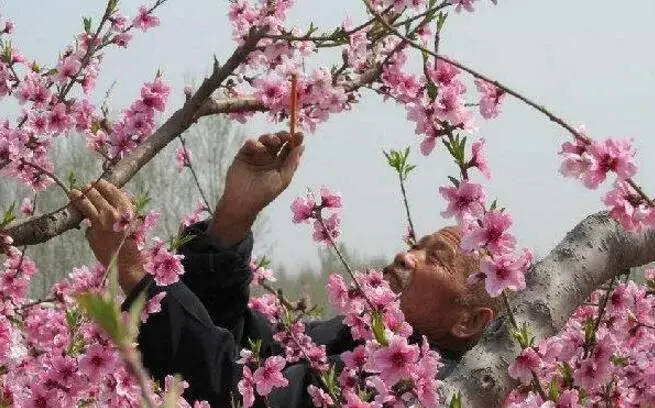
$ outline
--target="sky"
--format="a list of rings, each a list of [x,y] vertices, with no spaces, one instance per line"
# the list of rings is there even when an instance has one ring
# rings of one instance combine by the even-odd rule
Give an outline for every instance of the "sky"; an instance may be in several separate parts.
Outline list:
[[[592,138],[633,137],[637,148],[638,182],[649,192],[655,192],[654,163],[646,158],[655,146],[650,130],[655,84],[655,58],[650,51],[655,30],[650,18],[655,14],[655,1],[633,0],[627,8],[606,0],[499,0],[497,7],[487,0],[479,0],[476,13],[450,14],[442,39],[440,51],[511,87],[550,109],[574,125],[586,124]],[[401,237],[407,228],[396,176],[386,164],[381,150],[411,148],[410,161],[417,165],[407,185],[412,213],[418,234],[425,234],[455,221],[441,218],[445,204],[436,191],[456,171],[442,147],[426,158],[418,153],[419,140],[402,107],[367,93],[353,111],[338,115],[306,137],[306,151],[293,183],[269,208],[274,249],[269,256],[276,262],[291,266],[317,262],[316,244],[311,241],[311,226],[291,224],[290,202],[309,187],[327,186],[343,194],[342,240],[362,254],[391,256],[404,246]],[[492,121],[478,120],[479,136],[484,137],[493,178],[483,182],[491,199],[496,198],[514,218],[513,230],[522,246],[531,247],[542,257],[583,217],[604,207],[599,198],[609,189],[609,182],[594,192],[585,189],[580,183],[560,176],[557,150],[570,136],[542,115],[518,101],[507,98],[500,117]],[[107,51],[96,93],[100,99],[113,82],[112,107],[129,105],[138,95],[141,83],[151,80],[159,67],[173,88],[168,115],[182,105],[185,80],[207,74],[214,56],[224,61],[235,48],[227,15],[228,0],[169,0],[158,12],[162,25],[146,33],[136,33],[129,49]],[[102,1],[73,0],[45,2],[41,0],[10,0],[3,2],[0,12],[17,24],[13,42],[26,56],[54,66],[58,54],[81,28],[81,16],[100,16],[104,6]],[[290,15],[290,22],[306,28],[310,21],[329,32],[347,16],[360,23],[365,16],[362,3],[354,0],[298,0]],[[261,116],[242,128],[251,136],[284,129],[286,124],[273,124]],[[132,17],[142,1],[120,0],[120,9]],[[333,53],[307,61],[313,66],[337,61]]]

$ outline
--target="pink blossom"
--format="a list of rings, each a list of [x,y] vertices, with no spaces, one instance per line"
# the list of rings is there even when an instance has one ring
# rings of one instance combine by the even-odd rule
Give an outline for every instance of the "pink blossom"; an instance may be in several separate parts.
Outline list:
[[[60,84],[64,83],[70,79],[74,78],[79,72],[82,66],[80,60],[76,56],[68,56],[59,62],[57,66],[57,74],[56,81]]]
[[[284,387],[288,385],[288,380],[283,376],[281,371],[285,368],[286,362],[284,358],[279,356],[271,356],[264,361],[263,365],[256,369],[253,375],[253,379],[255,383],[256,390],[259,395],[266,396],[271,392],[273,388]]]
[[[313,236],[314,241],[323,243],[327,244],[331,244],[332,240],[336,240],[340,234],[340,219],[339,214],[335,213],[323,221],[323,224],[319,219],[315,220],[314,225],[314,229]]]
[[[197,204],[196,208],[193,213],[184,216],[182,224],[184,228],[199,222],[202,221],[204,213],[210,213],[209,209],[203,200],[199,200]]]
[[[112,42],[118,46],[118,47],[127,48],[128,45],[132,38],[132,35],[128,33],[118,33],[120,34],[116,34],[112,39]]]
[[[486,81],[479,79],[474,80],[478,90],[482,94],[479,107],[481,115],[486,119],[491,119],[497,117],[500,112],[500,105],[505,95],[505,91]]]
[[[485,140],[482,138],[472,144],[472,157],[467,166],[476,167],[487,179],[491,179],[491,175],[483,149],[484,148]]]
[[[462,180],[457,187],[451,186],[439,188],[439,192],[448,202],[448,208],[440,214],[446,218],[454,216],[459,222],[472,217],[478,217],[482,216],[484,209],[485,194],[481,185],[467,180]]]
[[[430,136],[426,136],[420,144],[420,151],[424,156],[428,156],[434,149],[436,145],[437,137],[436,137],[429,135]]]
[[[575,138],[573,142],[566,142],[562,144],[560,152],[558,154],[564,157],[564,159],[559,170],[561,174],[567,177],[571,177],[578,178],[585,174],[592,164],[592,157],[587,152],[587,144],[578,138]],[[583,126],[576,130],[582,137],[586,137],[586,130]]]
[[[113,232],[122,232],[126,230],[134,220],[134,214],[133,212],[129,210],[121,214],[119,220],[114,223],[113,228]]]
[[[182,172],[185,167],[190,167],[190,153],[186,148],[186,147],[182,145],[176,150],[176,159],[178,166],[178,172]]]
[[[313,198],[309,195],[305,198],[299,197],[294,200],[291,205],[291,209],[293,213],[292,223],[299,223],[305,222],[314,217],[313,213],[316,205]]]
[[[255,382],[251,370],[247,366],[243,366],[242,379],[238,383],[238,389],[243,398],[243,407],[247,408],[251,407],[254,403],[255,398],[254,393],[254,386]]]
[[[651,215],[653,211],[649,207],[629,184],[623,180],[617,179],[614,184],[614,188],[607,193],[602,199],[603,203],[610,208],[609,215],[618,221],[627,231],[636,232],[640,231],[645,221],[655,218]]]
[[[144,270],[154,276],[154,279],[157,285],[162,286],[166,286],[174,283],[178,281],[180,275],[184,273],[184,269],[181,260],[185,257],[182,255],[174,255],[162,247],[163,243],[157,240],[155,245],[151,250],[146,252],[146,257],[147,261],[144,265]]]
[[[457,126],[468,127],[471,119],[471,115],[464,105],[464,101],[460,94],[456,89],[450,88],[446,88],[440,92],[438,97],[434,104],[434,111],[437,118],[448,123],[453,126]]]
[[[264,105],[272,109],[278,109],[281,107],[281,103],[287,98],[287,90],[288,84],[279,78],[269,76],[257,79],[253,82],[253,86],[258,90],[255,93],[255,97],[263,102]]]
[[[20,207],[20,210],[24,215],[29,216],[33,214],[34,210],[35,204],[33,200],[27,197],[23,199],[23,200]]]
[[[161,112],[165,110],[167,99],[170,93],[170,88],[162,79],[158,77],[153,82],[147,83],[141,88],[141,104],[148,108]]]
[[[146,303],[143,311],[141,315],[141,320],[144,324],[147,320],[149,315],[156,313],[161,311],[161,302],[165,296],[167,292],[163,291],[158,293],[154,296],[149,299]]]
[[[455,11],[458,13],[463,9],[469,12],[473,12],[475,11],[473,6],[473,2],[477,0],[451,0],[451,4],[456,5]]]
[[[532,370],[536,370],[541,362],[541,359],[533,347],[525,348],[510,366],[508,371],[511,377],[520,381],[524,384],[529,384],[532,380]]]
[[[496,210],[490,210],[484,214],[482,220],[474,221],[468,224],[463,235],[461,243],[461,248],[465,251],[472,252],[484,247],[490,251],[492,255],[501,255],[513,251],[515,246],[516,241],[514,237],[506,232],[512,224],[512,220],[509,214]]]
[[[412,372],[415,368],[415,364],[419,354],[418,346],[414,345],[408,345],[407,339],[401,336],[393,336],[389,342],[388,347],[382,347],[373,353],[372,360],[372,366],[376,370],[380,372],[380,376],[388,386],[395,384],[401,379],[410,378]]]
[[[606,178],[606,174],[610,171],[614,171],[619,178],[626,179],[631,177],[636,173],[637,168],[633,160],[635,154],[635,150],[632,145],[632,139],[617,140],[611,139],[607,139],[602,142],[594,141],[586,148],[593,159],[592,163],[588,171],[584,174],[582,179],[585,186],[591,189],[597,188]]]
[[[327,188],[321,188],[320,192],[321,198],[321,206],[325,208],[341,208],[342,204],[342,199],[340,194],[332,191]]]
[[[321,408],[328,408],[334,405],[334,402],[330,395],[322,389],[315,386],[316,385],[310,384],[307,389],[309,395],[311,396],[314,407]]]
[[[499,296],[505,289],[516,291],[525,289],[525,274],[531,265],[532,259],[532,253],[525,249],[520,256],[515,257],[511,254],[507,254],[491,258],[486,256],[481,262],[481,272],[485,278],[485,290],[493,297]]]
[[[117,364],[116,355],[112,353],[110,349],[100,344],[92,344],[87,347],[84,357],[79,361],[79,368],[82,373],[88,376],[90,381],[97,381],[102,376],[111,372],[115,369]]]
[[[5,365],[8,356],[12,345],[12,327],[8,319],[3,315],[5,314],[0,314],[0,364]]]
[[[120,12],[116,11],[109,18],[109,19],[111,23],[111,29],[118,32],[127,29],[128,18]]]
[[[253,280],[251,285],[258,286],[265,282],[275,282],[278,280],[273,276],[273,272],[271,269],[260,266],[253,257],[250,262],[249,266],[253,274]]]
[[[145,32],[150,28],[157,27],[160,23],[159,18],[151,14],[146,6],[143,5],[139,7],[139,14],[134,18],[133,23],[135,27],[139,28]]]
[[[251,298],[248,303],[248,307],[253,310],[257,311],[261,313],[271,322],[276,322],[278,318],[279,301],[277,297],[271,294],[267,293],[259,297]]]
[[[47,128],[49,132],[59,133],[68,131],[73,126],[74,122],[71,116],[67,112],[67,108],[64,103],[60,102],[51,110],[48,119],[48,124]]]

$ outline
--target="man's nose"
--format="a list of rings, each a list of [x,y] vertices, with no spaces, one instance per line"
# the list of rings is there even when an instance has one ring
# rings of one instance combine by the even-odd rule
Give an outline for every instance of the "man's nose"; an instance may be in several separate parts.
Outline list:
[[[414,270],[416,266],[416,258],[412,253],[408,251],[409,252],[404,252],[398,253],[394,259],[394,263],[399,266],[405,269]]]

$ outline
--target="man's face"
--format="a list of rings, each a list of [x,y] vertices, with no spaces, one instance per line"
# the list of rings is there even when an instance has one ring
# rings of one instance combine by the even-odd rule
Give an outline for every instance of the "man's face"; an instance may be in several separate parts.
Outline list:
[[[401,307],[408,322],[420,332],[435,340],[447,335],[457,320],[458,313],[463,307],[456,302],[465,294],[466,288],[465,276],[461,268],[466,265],[459,250],[459,237],[453,228],[446,228],[433,234],[425,236],[407,251],[396,255],[393,262],[382,271],[394,292],[401,293]]]

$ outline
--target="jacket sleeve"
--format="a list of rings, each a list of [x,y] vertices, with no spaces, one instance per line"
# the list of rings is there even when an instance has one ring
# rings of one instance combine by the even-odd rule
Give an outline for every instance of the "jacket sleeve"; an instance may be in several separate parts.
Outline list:
[[[190,385],[184,395],[188,401],[199,400],[206,400],[214,407],[230,406],[233,390],[235,390],[239,371],[235,362],[239,351],[238,341],[229,330],[214,325],[207,311],[197,297],[181,281],[165,287],[156,286],[151,277],[147,275],[123,303],[123,310],[127,310],[139,293],[145,290],[148,299],[165,289],[166,294],[161,303],[161,311],[150,315],[147,321],[141,326],[138,338],[139,348],[143,358],[143,363],[153,378],[163,384],[166,375],[180,374]]]
[[[229,247],[223,247],[220,243],[220,237],[210,236],[206,231],[209,222],[205,221],[193,225],[186,229],[185,234],[190,234],[195,237],[180,248],[179,253],[185,256],[182,262],[185,268],[185,272],[180,278],[190,291],[194,293],[207,310],[211,319],[215,325],[231,330],[243,323],[244,316],[247,312],[247,306],[250,294],[249,286],[252,280],[252,272],[249,266],[253,245],[253,237],[250,231],[241,242]]]

